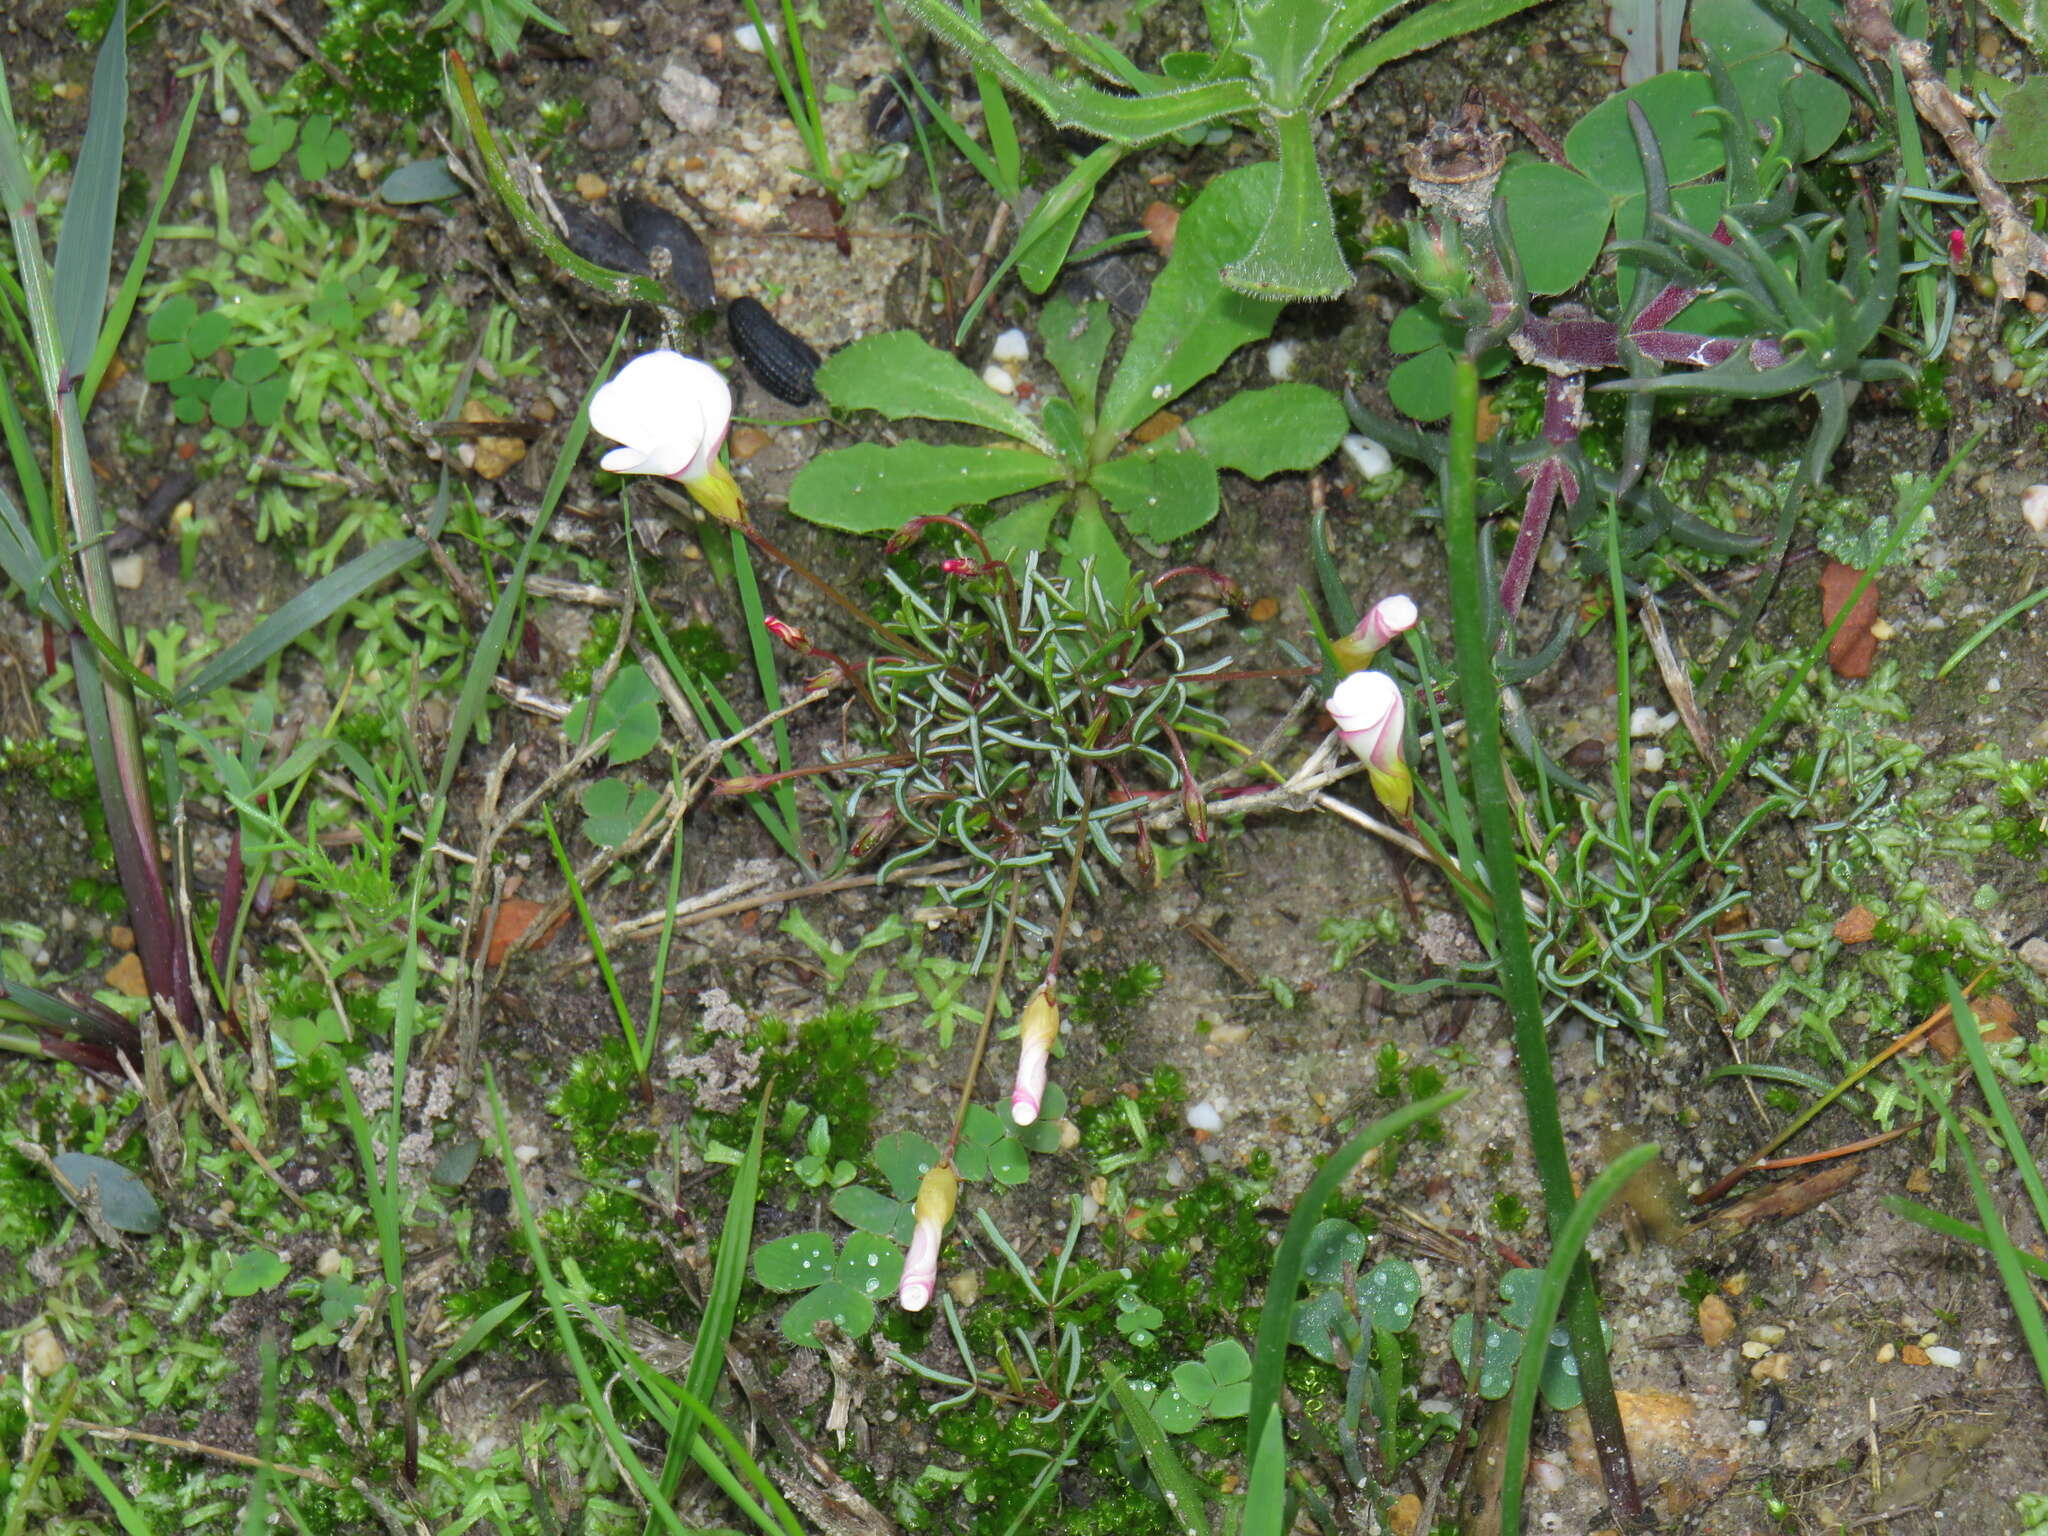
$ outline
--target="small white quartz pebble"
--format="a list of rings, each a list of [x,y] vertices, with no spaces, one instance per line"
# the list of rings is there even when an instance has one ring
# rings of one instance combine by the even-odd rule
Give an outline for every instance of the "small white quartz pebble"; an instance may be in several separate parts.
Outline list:
[[[990,388],[1003,395],[1014,395],[1017,383],[1008,370],[996,363],[991,363],[984,370],[982,376],[983,382]]]
[[[2027,487],[2022,494],[2020,504],[2022,518],[2036,534],[2048,534],[2048,484],[2037,484]]]
[[[1030,358],[1030,345],[1028,336],[1022,329],[1012,328],[1001,333],[994,339],[990,356],[998,363],[1020,363]]]
[[[1677,725],[1680,717],[1676,712],[1660,714],[1654,706],[1644,705],[1633,709],[1630,718],[1630,734],[1637,738],[1652,738],[1664,735]]]
[[[137,553],[114,557],[109,563],[109,570],[115,586],[127,590],[138,589],[143,583],[146,567],[142,556]]]
[[[1292,340],[1281,340],[1271,344],[1267,350],[1266,361],[1269,374],[1276,382],[1290,379],[1300,348],[1300,343]]]
[[[1393,467],[1390,453],[1385,447],[1374,440],[1359,434],[1350,434],[1343,439],[1341,447],[1357,473],[1365,480],[1376,480],[1388,474]]]
[[[1215,1106],[1207,1101],[1201,1101],[1188,1107],[1185,1113],[1186,1122],[1192,1129],[1214,1133],[1220,1132],[1223,1124],[1221,1115]]]
[[[1646,772],[1662,772],[1666,763],[1666,752],[1660,747],[1645,748],[1642,754],[1642,765]]]
[[[1958,1369],[1962,1362],[1962,1355],[1958,1350],[1945,1346],[1933,1346],[1926,1351],[1930,1364],[1940,1367],[1952,1369]]]
[[[762,54],[764,50],[761,30],[750,23],[739,26],[733,34],[735,44],[741,51],[752,54]],[[769,43],[779,43],[779,28],[769,23],[765,28]]]

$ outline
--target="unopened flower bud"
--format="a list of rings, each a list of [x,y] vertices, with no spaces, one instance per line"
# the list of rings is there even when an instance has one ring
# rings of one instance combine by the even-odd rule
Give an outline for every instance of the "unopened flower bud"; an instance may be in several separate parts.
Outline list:
[[[1417,622],[1419,614],[1415,603],[1406,594],[1396,594],[1382,599],[1369,611],[1348,636],[1334,642],[1331,647],[1339,666],[1346,675],[1367,669],[1377,653]]]
[[[1038,1120],[1047,1084],[1050,1053],[1060,1033],[1060,1012],[1049,982],[1035,993],[1025,1007],[1020,1026],[1020,1052],[1012,1096],[1012,1118],[1019,1125],[1032,1125]]]
[[[1413,798],[1413,780],[1404,759],[1405,703],[1400,685],[1389,675],[1375,671],[1354,672],[1339,683],[1326,704],[1345,744],[1366,766],[1376,795],[1391,815],[1407,818]]]
[[[902,820],[900,813],[891,806],[873,814],[864,821],[849,846],[848,857],[850,862],[859,863],[871,857],[889,842],[901,828]]]
[[[813,655],[813,647],[802,630],[778,617],[771,615],[763,617],[764,626],[774,638],[802,655]]]
[[[920,1311],[928,1304],[935,1289],[939,1251],[945,1228],[954,1213],[959,1179],[949,1161],[930,1169],[922,1178],[914,1203],[915,1226],[911,1244],[906,1258],[899,1291],[899,1303],[906,1311]]]

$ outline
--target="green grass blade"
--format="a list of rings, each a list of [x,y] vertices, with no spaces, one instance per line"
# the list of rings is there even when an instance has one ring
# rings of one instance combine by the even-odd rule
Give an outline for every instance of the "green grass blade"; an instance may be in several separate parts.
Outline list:
[[[518,1224],[557,1333],[578,1382],[580,1395],[600,1428],[616,1466],[633,1483],[653,1516],[672,1536],[694,1536],[675,1514],[670,1499],[663,1496],[611,1411],[608,1393],[585,1355],[562,1288],[547,1255],[525,1188],[493,1070],[486,1064],[485,1075],[494,1135]]]
[[[765,623],[766,611],[746,538],[735,528],[730,533],[733,568],[750,647],[766,711],[779,710],[784,702],[780,688],[773,641]],[[794,787],[785,780],[774,787],[775,804],[782,822],[800,851],[801,829]],[[774,765],[779,772],[791,767],[791,748],[787,721],[777,721],[773,727]],[[804,869],[811,868],[799,851],[793,855]]]
[[[1900,1064],[1925,1101],[1933,1105],[1960,1156],[1982,1226],[1986,1246],[1991,1253],[2042,1384],[2048,1389],[2048,1322],[2044,1322],[2041,1306],[2027,1280],[2018,1250],[2006,1228],[1979,1161],[1965,1131],[1944,1098],[1913,1061],[1903,1058]],[[1952,999],[1961,1000],[1952,978],[1946,978]],[[2015,1160],[2028,1160],[2024,1142]],[[1956,1017],[1959,1036],[1963,1027],[1960,1016]]]
[[[622,319],[603,363],[597,368],[564,442],[530,528],[477,645],[451,720],[435,798],[444,803],[470,733],[480,722],[515,619],[523,605],[526,575],[535,551],[564,492],[590,431],[589,402],[611,371],[632,320]]]
[[[1550,1345],[1550,1338],[1585,1244],[1597,1219],[1631,1176],[1658,1154],[1658,1146],[1646,1142],[1627,1151],[1597,1177],[1576,1204],[1560,1229],[1538,1291],[1509,1403],[1509,1422],[1503,1452],[1505,1471],[1502,1487],[1501,1531],[1520,1531],[1522,1491],[1536,1397]]]
[[[60,1431],[58,1438],[114,1512],[122,1530],[129,1536],[153,1536],[154,1528],[75,1435],[68,1431]]]
[[[1111,1392],[1130,1425],[1148,1465],[1163,1492],[1168,1508],[1188,1536],[1210,1536],[1210,1528],[1204,1516],[1205,1505],[1212,1494],[1188,1472],[1142,1395],[1135,1390],[1121,1372],[1112,1368],[1107,1380]]]
[[[120,195],[128,92],[126,0],[119,0],[95,64],[87,125],[61,227],[54,262],[55,309],[65,378],[75,381],[86,372],[99,338],[111,267],[115,220]]]
[[[644,636],[685,698],[707,737],[730,737],[743,729],[743,724],[721,694],[685,665],[661,626],[641,580],[637,561],[628,561],[628,574],[635,591],[634,613]],[[792,829],[783,823],[774,807],[760,795],[745,796],[748,805],[781,849],[802,866],[801,848]],[[740,774],[748,771],[748,759],[754,771],[767,771],[770,764],[751,738],[738,749],[725,753],[723,761],[729,773]]]
[[[699,1330],[683,1386],[696,1400],[708,1402],[715,1396],[737,1308],[751,1246],[755,1210],[758,1199],[770,1084],[764,1089],[746,1154],[737,1168]],[[694,1426],[676,1423],[659,1483],[664,1502],[672,1501],[695,1436]]]
[[[228,646],[179,686],[171,700],[172,708],[183,708],[237,681],[334,616],[358,596],[414,562],[425,553],[427,545],[409,535],[376,545],[294,595],[245,635]]]
[[[637,1075],[645,1080],[652,1041],[648,1041],[645,1048],[633,1020],[632,1012],[624,997],[601,932],[590,909],[577,872],[561,841],[550,806],[543,805],[543,819],[546,835],[594,954]]]
[[[533,1293],[529,1290],[518,1293],[493,1307],[473,1320],[461,1336],[421,1377],[414,1390],[415,1401],[424,1401],[433,1386],[485,1342],[489,1336],[508,1318],[526,1304]]]
[[[195,85],[165,166],[158,195],[119,288],[106,315],[79,390],[81,414],[87,412],[132,317],[147,272],[160,225],[168,209],[204,94],[203,87]]]
[[[1945,975],[1944,979],[1955,1028],[2006,1151],[2033,1206],[2037,1222],[2048,1232],[2048,1193],[2025,1136],[2016,1121],[2002,1083],[1992,1066],[1972,1009],[1953,976]]]
[[[1887,1195],[1880,1197],[1880,1202],[1895,1214],[1940,1235],[1989,1250],[1992,1242],[1985,1229],[1963,1221],[1901,1197]],[[2048,1262],[2023,1250],[2015,1249],[2020,1268],[2036,1278],[2048,1281]]]
[[[1274,1259],[1260,1321],[1252,1367],[1245,1456],[1247,1467],[1256,1461],[1266,1419],[1279,1405],[1289,1344],[1310,1233],[1352,1169],[1370,1151],[1404,1129],[1437,1114],[1467,1095],[1468,1089],[1446,1091],[1378,1118],[1330,1156],[1298,1199]]]
[[[1239,1536],[1283,1536],[1287,1525],[1285,1487],[1287,1464],[1284,1429],[1280,1407],[1276,1404],[1268,1411],[1248,1473],[1244,1521]]]

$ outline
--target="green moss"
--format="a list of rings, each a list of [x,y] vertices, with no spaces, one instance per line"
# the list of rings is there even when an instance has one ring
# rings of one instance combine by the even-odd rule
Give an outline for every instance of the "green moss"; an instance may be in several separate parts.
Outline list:
[[[656,1140],[639,1109],[643,1102],[640,1081],[622,1035],[576,1060],[566,1081],[547,1107],[561,1120],[589,1176],[608,1176],[622,1169],[639,1172],[651,1154]]]
[[[422,11],[416,0],[330,0],[329,22],[318,47],[349,82],[345,91],[323,71],[308,66],[296,83],[301,96],[312,110],[342,113],[356,104],[402,117],[418,118],[439,102],[442,47],[450,35],[445,28],[430,32],[421,29]]]

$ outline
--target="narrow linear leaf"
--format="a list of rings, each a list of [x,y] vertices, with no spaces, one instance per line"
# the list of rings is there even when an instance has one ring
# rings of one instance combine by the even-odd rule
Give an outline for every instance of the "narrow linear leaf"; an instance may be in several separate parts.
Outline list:
[[[311,630],[324,623],[355,598],[418,559],[427,547],[419,540],[410,536],[380,543],[294,595],[246,635],[237,640],[190,677],[173,696],[173,708],[184,707],[247,675]]]
[[[87,125],[54,257],[55,307],[65,375],[74,379],[84,375],[91,361],[107,300],[116,213],[120,195],[128,90],[126,0],[118,0],[95,66]]]

